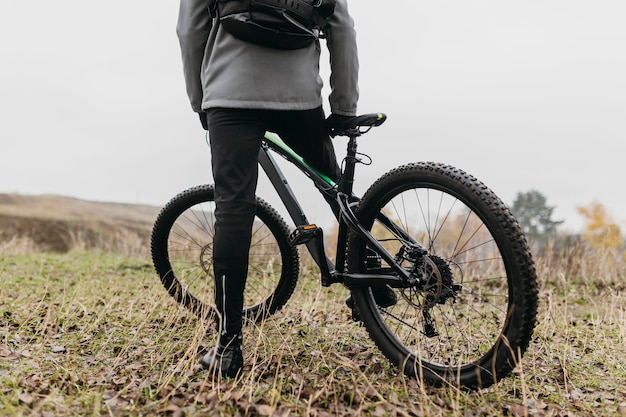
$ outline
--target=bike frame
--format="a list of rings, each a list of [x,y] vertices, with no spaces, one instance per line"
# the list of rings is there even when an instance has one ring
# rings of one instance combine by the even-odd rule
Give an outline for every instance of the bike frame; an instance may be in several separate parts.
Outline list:
[[[277,134],[266,132],[259,154],[259,163],[274,187],[296,227],[309,224],[305,214],[287,180],[277,164],[270,151],[274,152],[283,157],[311,179],[314,184],[322,194],[337,217],[339,226],[335,265],[325,253],[321,237],[306,243],[307,249],[320,269],[322,285],[328,286],[334,283],[342,283],[348,287],[390,286],[398,288],[419,284],[419,279],[398,264],[396,259],[359,222],[353,210],[359,200],[353,193],[355,167],[358,162],[356,138],[363,133],[356,128],[350,132],[343,172],[339,181],[336,182],[307,164],[305,160],[286,144]],[[352,231],[365,241],[369,247],[381,256],[397,275],[350,273],[345,272],[345,251],[347,243],[348,231]],[[393,233],[410,243],[412,248],[423,254],[427,253],[426,249],[408,235],[385,214],[379,213],[376,219]]]

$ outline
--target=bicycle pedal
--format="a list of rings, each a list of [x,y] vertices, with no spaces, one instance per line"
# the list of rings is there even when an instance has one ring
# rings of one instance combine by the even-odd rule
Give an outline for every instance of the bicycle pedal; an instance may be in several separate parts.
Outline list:
[[[315,238],[322,233],[322,229],[318,227],[314,224],[310,224],[304,225],[297,226],[295,230],[291,233],[288,239],[289,243],[293,246],[305,244]]]

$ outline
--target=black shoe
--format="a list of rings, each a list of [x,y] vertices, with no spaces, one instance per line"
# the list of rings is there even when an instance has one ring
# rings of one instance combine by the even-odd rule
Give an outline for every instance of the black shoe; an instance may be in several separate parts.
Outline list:
[[[241,347],[242,336],[238,335],[228,340],[227,338],[225,343],[221,339],[217,346],[210,349],[206,355],[200,360],[201,365],[215,375],[219,374],[223,377],[227,377],[234,378],[239,373],[243,366],[243,355]]]

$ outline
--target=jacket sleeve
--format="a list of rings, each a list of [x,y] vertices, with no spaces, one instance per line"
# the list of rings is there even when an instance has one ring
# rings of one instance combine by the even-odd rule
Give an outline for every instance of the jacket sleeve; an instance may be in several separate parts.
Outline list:
[[[329,50],[331,71],[330,79],[331,93],[329,99],[332,113],[351,116],[356,114],[359,95],[358,80],[359,63],[354,22],[348,11],[347,0],[337,0],[334,13],[328,19],[329,26],[326,31],[327,45]]]
[[[181,50],[183,69],[187,92],[192,108],[196,112],[202,112],[201,104],[203,96],[203,92],[201,76],[202,72],[202,64],[208,37],[212,26],[212,20],[209,9],[209,0],[181,0],[176,31],[179,41]]]

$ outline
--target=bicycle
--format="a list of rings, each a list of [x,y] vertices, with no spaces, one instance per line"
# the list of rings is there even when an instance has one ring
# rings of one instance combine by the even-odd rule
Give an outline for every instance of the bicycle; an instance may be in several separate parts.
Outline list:
[[[370,158],[357,152],[357,138],[385,121],[385,114],[368,114],[352,118],[333,132],[333,136],[347,136],[348,143],[340,180],[336,183],[310,166],[275,134],[266,132],[259,155],[259,164],[271,181],[295,226],[292,232],[280,214],[258,196],[243,317],[252,322],[263,320],[284,306],[294,291],[299,275],[298,245],[305,245],[319,268],[322,286],[341,283],[351,291],[353,320],[360,320],[381,352],[405,374],[438,386],[448,384],[475,389],[488,387],[511,373],[528,347],[535,325],[538,303],[536,270],[526,239],[513,215],[496,195],[480,181],[461,170],[441,163],[427,162],[411,163],[389,171],[372,184],[361,199],[352,194],[356,164],[372,162]],[[212,245],[214,197],[212,185],[202,185],[183,191],[163,207],[154,225],[151,241],[153,264],[170,296],[203,319],[213,315]],[[339,221],[335,263],[325,253],[322,229],[309,223],[303,210],[274,158],[273,153],[283,157],[305,174],[324,195]],[[381,302],[382,291],[392,291],[395,298]]]

